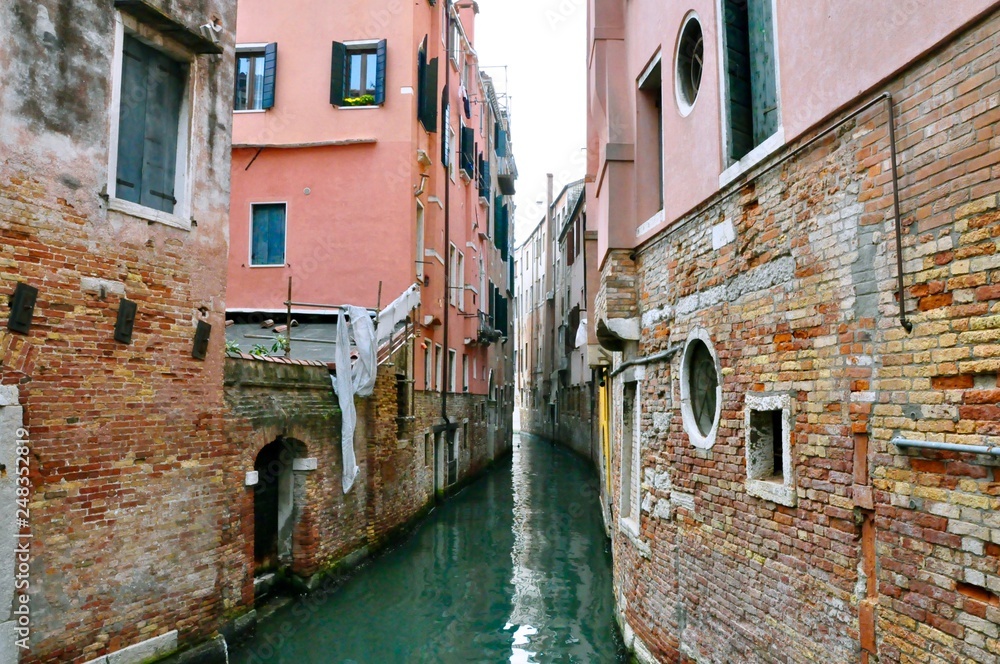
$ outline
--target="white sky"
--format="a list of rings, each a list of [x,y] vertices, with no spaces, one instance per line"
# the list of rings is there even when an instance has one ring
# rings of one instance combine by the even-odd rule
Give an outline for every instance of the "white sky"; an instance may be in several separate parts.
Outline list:
[[[583,178],[586,166],[586,0],[478,0],[481,11],[476,22],[476,48],[484,72],[492,77],[499,93],[508,92],[512,124],[512,144],[519,175],[517,183],[515,241],[518,245],[544,215],[547,172],[555,175],[555,195],[566,183]],[[507,65],[506,82],[504,70],[490,66]]]

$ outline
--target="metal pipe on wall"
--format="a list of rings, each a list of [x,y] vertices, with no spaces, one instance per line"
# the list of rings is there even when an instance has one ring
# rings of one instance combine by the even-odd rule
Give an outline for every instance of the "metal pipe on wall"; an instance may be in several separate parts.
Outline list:
[[[1000,456],[1000,446],[969,445],[931,441],[913,440],[901,438],[895,438],[890,442],[895,446],[902,449],[909,448],[928,449],[944,451],[952,451],[973,454],[982,454],[996,456]]]

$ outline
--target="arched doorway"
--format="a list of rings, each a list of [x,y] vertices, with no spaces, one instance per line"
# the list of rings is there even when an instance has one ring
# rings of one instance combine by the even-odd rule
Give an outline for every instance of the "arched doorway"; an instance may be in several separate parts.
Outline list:
[[[294,486],[293,465],[301,444],[279,437],[259,451],[254,463],[254,469],[257,473],[257,483],[254,489],[254,567],[256,575],[275,569],[291,561],[292,535],[294,524]]]

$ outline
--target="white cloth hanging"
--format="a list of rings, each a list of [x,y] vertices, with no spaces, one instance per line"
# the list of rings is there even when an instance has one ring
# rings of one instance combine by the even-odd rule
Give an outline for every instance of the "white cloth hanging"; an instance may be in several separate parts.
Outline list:
[[[355,395],[366,397],[373,393],[377,368],[376,359],[375,330],[367,309],[353,306],[345,306],[342,311],[337,330],[337,343],[335,353],[336,375],[331,377],[334,390],[337,394],[342,414],[342,446],[343,468],[342,484],[345,495],[351,489],[359,471],[354,450],[354,441],[357,415],[354,400]],[[351,366],[351,342],[352,336],[358,351],[358,360]]]

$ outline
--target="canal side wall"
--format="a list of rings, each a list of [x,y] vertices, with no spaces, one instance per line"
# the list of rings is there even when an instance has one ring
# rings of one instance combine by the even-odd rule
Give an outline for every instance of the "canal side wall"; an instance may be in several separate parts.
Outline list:
[[[720,196],[634,251],[613,252],[605,264],[596,319],[609,317],[613,300],[637,303],[624,317],[641,322],[640,338],[615,355],[615,364],[681,347],[662,361],[626,369],[612,380],[614,590],[625,637],[643,661],[717,662],[999,661],[1000,531],[996,461],[972,454],[904,451],[889,442],[896,436],[977,445],[998,443],[1000,292],[1000,111],[997,107],[1000,19],[995,13],[885,84],[895,102],[906,310],[915,328],[909,334],[897,320],[895,235],[887,108],[880,102],[777,168],[750,178],[731,196]],[[682,387],[689,378],[684,349],[695,338],[706,341],[719,375],[720,414],[708,439],[695,446]],[[782,480],[750,478],[750,410],[780,411],[789,439],[779,449],[786,463]],[[615,283],[621,265],[636,273],[634,290]]]
[[[0,430],[3,435],[1,586],[13,590],[18,561],[27,567],[12,601],[7,593],[0,625],[0,662],[21,664],[84,662],[156,637],[164,644],[203,638],[222,625],[225,604],[240,601],[240,587],[229,585],[223,553],[234,545],[224,487],[229,482],[226,461],[236,454],[225,442],[222,377],[230,149],[234,55],[235,0],[147,0],[131,3],[6,0],[0,4],[0,128]],[[184,131],[179,137],[186,154],[186,191],[175,191],[179,209],[174,216],[114,197],[117,130],[122,112],[115,90],[121,74],[123,22],[158,50],[192,63],[186,72]],[[114,339],[121,298],[137,305],[129,342]],[[38,290],[33,309],[14,308],[11,298],[20,283]],[[198,322],[213,326],[204,360],[192,356]],[[25,609],[27,651],[14,647],[16,608]],[[206,44],[198,28],[212,18],[228,28],[217,35],[218,46]],[[19,542],[31,548],[17,560],[13,542],[19,508],[26,516]],[[15,331],[7,327],[11,316],[25,323],[31,323]],[[120,151],[133,157],[141,146],[125,144]],[[18,438],[28,449],[14,464]],[[15,417],[17,425],[11,433],[4,426]]]
[[[600,452],[597,445],[596,421],[593,416],[594,401],[589,383],[561,388],[557,393],[558,409],[555,423],[547,412],[523,405],[518,407],[521,432],[553,441],[566,447],[595,464],[599,463]]]

